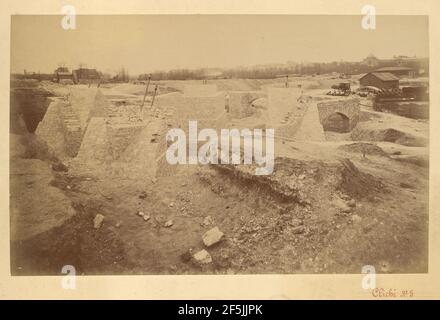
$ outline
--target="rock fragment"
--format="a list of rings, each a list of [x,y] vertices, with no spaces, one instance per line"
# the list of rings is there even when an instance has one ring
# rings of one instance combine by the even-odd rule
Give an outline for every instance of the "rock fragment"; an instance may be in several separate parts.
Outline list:
[[[147,194],[144,190],[139,196],[140,199],[144,199],[147,198]]]
[[[333,205],[337,207],[341,212],[345,213],[349,213],[351,210],[350,206],[343,200],[342,199],[337,197],[332,201]]]
[[[97,214],[94,219],[94,227],[95,229],[99,229],[101,226],[105,217],[101,214]]]
[[[208,247],[209,247],[217,243],[221,240],[224,235],[224,233],[220,231],[218,227],[214,227],[205,233],[202,237],[204,244]]]
[[[293,218],[290,223],[290,225],[294,227],[301,226],[303,223],[303,221],[299,219],[295,218]]]
[[[208,264],[212,262],[212,258],[210,254],[205,250],[204,249],[200,251],[199,251],[193,255],[193,257],[198,263],[203,264]]]
[[[66,172],[68,171],[68,167],[61,162],[59,161],[60,162],[56,162],[51,165],[53,171],[60,172]]]
[[[205,217],[202,223],[203,226],[208,226],[212,225],[214,221],[213,220],[211,216],[206,216],[208,217]]]
[[[173,220],[169,220],[165,222],[164,226],[166,227],[170,227],[174,224]]]

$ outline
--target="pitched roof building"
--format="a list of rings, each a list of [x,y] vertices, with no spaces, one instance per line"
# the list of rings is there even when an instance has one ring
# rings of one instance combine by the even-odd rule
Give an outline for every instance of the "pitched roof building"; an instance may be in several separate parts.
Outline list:
[[[398,88],[399,86],[399,78],[392,74],[393,73],[383,72],[371,72],[373,73],[368,73],[363,76],[359,79],[360,85],[363,87],[368,86],[372,86],[381,89],[389,89]]]
[[[392,75],[403,77],[414,77],[416,74],[415,70],[411,68],[407,67],[394,66],[390,66],[388,67],[384,67],[374,70],[375,73],[385,73],[383,72],[394,74]]]

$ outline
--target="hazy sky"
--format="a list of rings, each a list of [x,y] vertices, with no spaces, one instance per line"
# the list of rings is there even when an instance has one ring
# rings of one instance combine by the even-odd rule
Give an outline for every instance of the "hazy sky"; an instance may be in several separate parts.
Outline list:
[[[380,58],[388,58],[394,55],[414,55],[426,57],[429,55],[428,18],[424,16],[378,16],[376,22],[376,30],[364,30],[361,26],[361,16],[227,15],[174,15],[166,16],[127,15],[123,16],[78,16],[76,22],[76,30],[64,30],[61,26],[61,16],[13,16],[11,29],[11,72],[21,72],[25,69],[29,71],[51,72],[62,62],[71,69],[81,63],[91,68],[97,68],[102,71],[113,71],[125,66],[131,74],[136,74],[173,68],[224,67],[293,61],[324,62],[345,60],[350,61],[359,61],[371,53]]]

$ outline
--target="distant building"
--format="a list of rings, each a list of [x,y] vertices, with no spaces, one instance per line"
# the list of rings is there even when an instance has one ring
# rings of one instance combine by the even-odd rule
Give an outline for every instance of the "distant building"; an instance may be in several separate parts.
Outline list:
[[[73,79],[74,83],[87,83],[94,82],[100,79],[100,75],[96,69],[78,68],[80,69],[73,70]]]
[[[416,76],[416,72],[414,69],[406,67],[394,66],[390,66],[392,67],[384,67],[374,70],[375,73],[390,73],[398,77],[408,77],[413,78]]]
[[[362,87],[370,86],[375,87],[381,89],[391,89],[398,88],[399,86],[399,78],[394,75],[390,73],[384,72],[371,72],[373,73],[368,73],[363,76],[359,79],[360,85]]]
[[[67,67],[59,67],[54,71],[56,83],[57,81],[58,83],[65,82],[72,82],[73,80],[73,76],[71,72],[70,73]]]
[[[370,67],[378,67],[380,63],[380,60],[372,54],[370,54],[364,59],[363,59],[361,63]]]
[[[414,57],[402,56],[404,55],[395,56],[389,59],[380,59],[375,57],[372,53],[365,58],[361,61],[361,65],[369,69],[368,71],[376,72],[376,69],[381,68],[400,68],[408,68],[412,70],[391,70],[387,71],[385,70],[382,72],[390,72],[398,76],[406,76],[410,77],[421,76],[421,75],[425,76],[429,74],[429,58]]]
[[[55,71],[55,73],[69,73],[69,69],[66,67],[58,67]]]

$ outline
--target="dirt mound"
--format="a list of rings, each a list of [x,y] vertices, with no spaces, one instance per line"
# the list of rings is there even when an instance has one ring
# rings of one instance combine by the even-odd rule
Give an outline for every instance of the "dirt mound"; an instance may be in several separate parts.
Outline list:
[[[344,159],[337,162],[307,161],[281,157],[275,159],[275,168],[273,174],[260,176],[254,175],[255,165],[217,165],[211,166],[222,175],[220,180],[213,178],[212,173],[201,173],[201,179],[209,183],[215,189],[222,189],[231,184],[235,184],[251,192],[257,192],[264,197],[268,196],[279,202],[294,202],[301,205],[307,205],[314,202],[321,202],[322,198],[330,198],[334,192],[339,191],[354,198],[367,198],[384,191],[384,186],[378,179],[367,173],[362,172],[348,159]]]
[[[361,171],[348,159],[342,159],[339,163],[343,166],[338,168],[339,175],[339,179],[337,188],[341,191],[350,196],[357,199],[364,198],[372,198],[375,194],[382,193],[387,191],[384,184],[378,179],[370,174]]]
[[[428,168],[429,166],[429,155],[415,155],[411,156],[397,156],[393,158],[397,160],[405,163],[410,163],[421,167]]]
[[[357,127],[352,132],[351,136],[352,140],[357,141],[382,141],[391,142],[407,146],[426,146],[428,143],[427,139],[421,137],[417,137],[411,134],[407,133],[391,128],[386,129],[382,130],[361,129]]]
[[[355,153],[359,153],[367,155],[375,155],[379,156],[388,157],[388,154],[379,147],[377,145],[369,143],[365,143],[359,142],[361,143],[356,143],[339,146],[338,149],[346,152]]]
[[[26,239],[60,225],[73,214],[70,199],[62,192],[57,188],[50,185],[53,178],[53,171],[46,162],[36,159],[24,159],[16,158],[11,161],[10,172],[11,179],[10,186],[10,201],[11,239],[22,240]]]
[[[23,241],[12,241],[11,268],[12,274],[19,275],[35,274],[46,275],[61,274],[61,270],[64,265],[73,265],[78,273],[83,273],[86,269],[88,274],[94,274],[113,273],[123,265],[127,263],[122,245],[112,228],[105,220],[100,229],[94,229],[93,220],[97,210],[93,206],[80,204],[73,205],[77,213],[60,226],[51,229]]]

